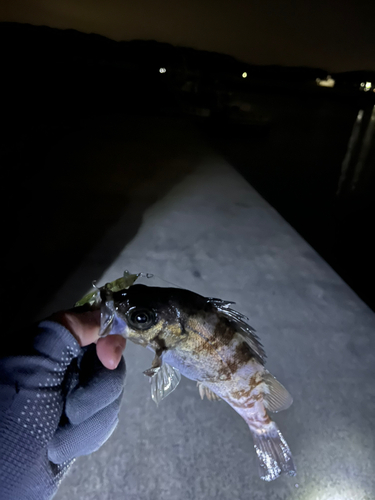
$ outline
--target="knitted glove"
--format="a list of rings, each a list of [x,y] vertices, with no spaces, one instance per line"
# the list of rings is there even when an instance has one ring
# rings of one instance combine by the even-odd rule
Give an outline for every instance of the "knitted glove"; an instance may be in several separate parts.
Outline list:
[[[125,363],[123,359],[115,370],[107,370],[97,358],[95,345],[81,348],[70,332],[59,324],[52,321],[44,321],[24,339],[17,339],[0,360],[0,499],[5,500],[48,500],[53,497],[63,477],[76,457],[89,454],[98,449],[111,435],[117,424],[125,377]]]

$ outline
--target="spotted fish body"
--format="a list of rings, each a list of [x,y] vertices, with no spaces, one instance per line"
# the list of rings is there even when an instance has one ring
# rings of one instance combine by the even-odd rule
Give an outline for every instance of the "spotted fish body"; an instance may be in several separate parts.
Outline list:
[[[231,308],[231,303],[218,299],[206,298],[185,289],[149,287],[142,285],[134,285],[127,289],[114,293],[107,291],[103,292],[101,313],[102,319],[102,335],[120,333],[130,340],[154,351],[155,355],[151,368],[144,373],[151,378],[153,397],[157,402],[167,395],[177,386],[181,374],[198,383],[201,396],[205,395],[210,399],[223,399],[247,422],[252,434],[259,463],[261,478],[267,481],[275,479],[283,472],[294,476],[295,470],[290,449],[277,426],[268,415],[267,411],[279,411],[288,407],[293,402],[290,394],[264,367],[265,353],[254,331],[247,323],[245,317]]]

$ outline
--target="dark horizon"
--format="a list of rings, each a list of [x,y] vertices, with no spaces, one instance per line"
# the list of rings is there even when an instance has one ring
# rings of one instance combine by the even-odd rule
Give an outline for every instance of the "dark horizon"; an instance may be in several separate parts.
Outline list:
[[[375,5],[364,1],[348,1],[344,4],[333,1],[327,2],[315,2],[313,7],[304,3],[254,2],[205,2],[204,6],[193,0],[188,0],[177,5],[170,0],[164,0],[156,5],[146,0],[136,5],[126,5],[119,0],[98,1],[94,5],[88,0],[79,5],[69,2],[49,2],[47,7],[42,0],[3,1],[0,7],[0,21],[28,23],[38,26],[48,26],[61,29],[74,29],[83,33],[95,33],[117,41],[127,41],[137,39],[150,40],[230,55],[249,64],[315,67],[334,73],[346,71],[375,71],[375,32],[373,28],[375,17]]]
[[[218,70],[228,74],[241,76],[242,71],[251,71],[250,77],[267,79],[272,80],[275,76],[280,80],[289,80],[294,77],[300,80],[313,81],[318,77],[323,79],[332,74],[339,82],[356,83],[365,80],[375,80],[375,71],[365,70],[334,72],[330,72],[320,67],[294,66],[271,64],[254,64],[248,63],[227,54],[171,44],[167,42],[160,42],[156,40],[143,40],[139,39],[117,41],[95,33],[85,33],[72,28],[62,29],[44,25],[38,26],[29,23],[5,22],[0,21],[0,34],[5,44],[12,43],[8,46],[7,55],[8,60],[26,55],[36,48],[38,50],[32,60],[43,60],[43,54],[58,49],[56,56],[71,61],[83,55],[95,59],[106,58],[108,62],[121,61],[133,63],[141,68],[143,66],[138,62],[137,55],[142,57],[144,69],[163,60],[172,67],[180,65],[182,60],[190,66],[200,70]],[[43,47],[42,37],[49,36],[49,43]]]

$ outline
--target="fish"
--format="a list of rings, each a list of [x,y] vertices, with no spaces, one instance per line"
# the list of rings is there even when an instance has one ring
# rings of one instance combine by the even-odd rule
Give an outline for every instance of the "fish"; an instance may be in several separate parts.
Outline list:
[[[155,355],[150,367],[143,372],[150,379],[152,399],[158,404],[177,388],[182,375],[197,382],[200,397],[215,401],[222,400],[229,404],[244,420],[250,429],[259,466],[259,476],[266,481],[273,481],[283,473],[294,477],[296,470],[291,451],[277,425],[268,414],[287,409],[294,401],[285,387],[265,368],[265,351],[255,331],[248,323],[249,319],[232,308],[234,303],[216,298],[205,297],[186,289],[157,287],[140,284],[132,284],[123,290],[107,286],[98,289],[97,302],[100,306],[101,316],[100,336],[119,334],[131,341],[153,351]]]

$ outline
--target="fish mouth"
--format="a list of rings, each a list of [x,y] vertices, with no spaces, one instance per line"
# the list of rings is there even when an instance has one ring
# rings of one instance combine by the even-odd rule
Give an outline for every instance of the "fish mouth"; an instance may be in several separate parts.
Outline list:
[[[100,307],[100,322],[99,337],[105,337],[109,335],[120,335],[126,338],[130,337],[129,336],[129,327],[124,318],[119,315],[116,307],[114,303],[113,294],[110,290],[101,291],[101,299],[102,299]]]
[[[101,310],[100,325],[99,337],[105,337],[109,335],[120,335],[127,339],[129,335],[130,330],[126,322],[123,318],[117,314],[108,314],[107,311],[102,312],[103,307]]]

